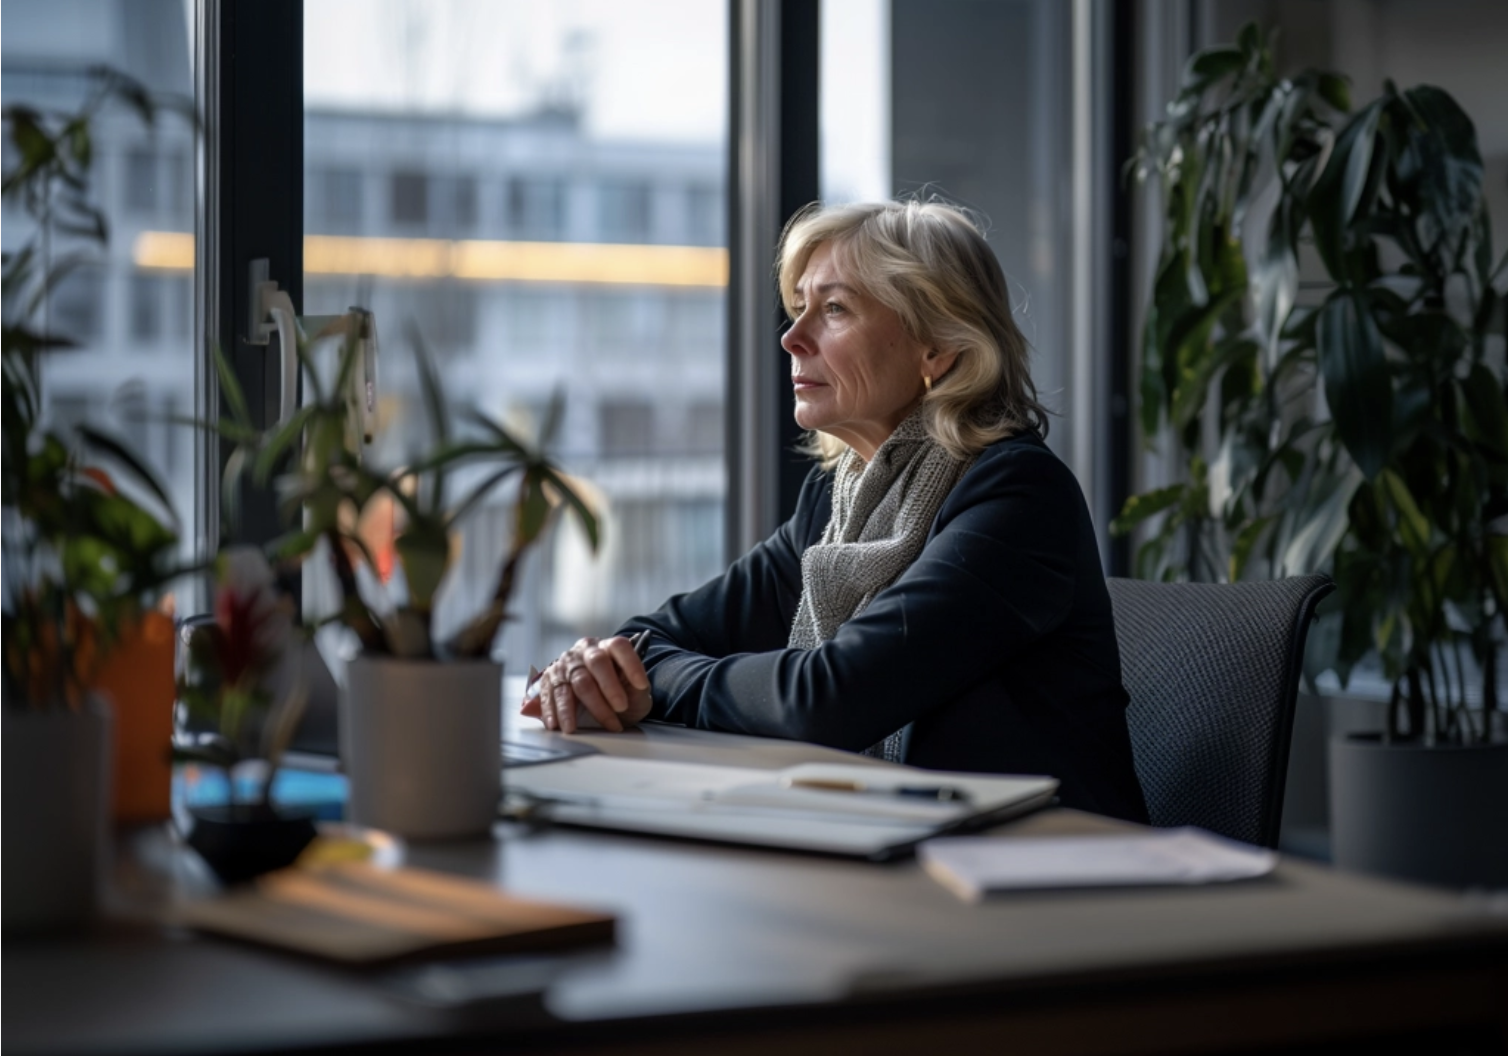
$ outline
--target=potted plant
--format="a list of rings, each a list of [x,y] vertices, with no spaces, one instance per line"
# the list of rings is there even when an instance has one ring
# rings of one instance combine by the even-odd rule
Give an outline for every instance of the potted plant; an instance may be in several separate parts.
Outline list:
[[[46,425],[41,359],[70,345],[46,327],[48,294],[61,278],[107,238],[105,220],[89,201],[92,117],[111,98],[124,99],[150,121],[154,106],[140,86],[111,71],[97,71],[94,92],[79,113],[63,115],[12,105],[3,114],[15,164],[4,176],[3,195],[33,220],[31,235],[3,264],[3,425],[4,613],[4,924],[7,931],[77,923],[93,913],[111,794],[112,728],[132,731],[137,751],[114,768],[147,782],[148,813],[167,800],[172,668],[171,620],[153,609],[165,586],[178,573],[176,517],[160,481],[117,440],[85,424],[68,433]],[[122,693],[128,675],[144,693]]]
[[[195,821],[188,840],[224,882],[235,883],[290,864],[316,835],[311,812],[281,810],[273,801],[274,777],[308,699],[304,684],[297,675],[280,697],[268,688],[269,677],[295,639],[293,600],[279,588],[269,562],[258,548],[242,546],[226,549],[216,558],[216,587],[213,621],[196,626],[188,637],[188,657],[178,681],[178,696],[192,717],[211,722],[214,732],[181,742],[174,750],[176,760],[222,769],[227,787],[227,803],[188,808]],[[264,763],[258,795],[249,800],[240,796],[236,770],[251,759]]]
[[[1331,747],[1333,848],[1339,864],[1455,883],[1508,881],[1508,842],[1488,839],[1508,798],[1508,755],[1495,688],[1508,583],[1508,409],[1501,351],[1508,258],[1494,259],[1474,127],[1448,93],[1430,86],[1395,88],[1351,114],[1341,78],[1322,72],[1279,78],[1267,43],[1249,26],[1236,46],[1196,54],[1166,118],[1150,128],[1132,171],[1160,181],[1165,206],[1163,251],[1144,334],[1142,428],[1149,439],[1168,421],[1189,469],[1189,480],[1130,499],[1114,527],[1124,533],[1160,514],[1162,519],[1137,557],[1141,574],[1219,578],[1329,571],[1338,588],[1311,646],[1310,671],[1333,669],[1344,685],[1363,656],[1374,655],[1392,689],[1385,729],[1374,738],[1336,741]],[[1313,280],[1300,285],[1302,247],[1313,244]]]
[[[307,401],[285,421],[264,433],[251,428],[243,400],[228,370],[221,373],[231,409],[230,434],[239,441],[236,464],[264,485],[275,479],[285,515],[295,527],[271,547],[277,558],[331,567],[340,597],[336,618],[352,632],[361,650],[347,667],[340,714],[341,761],[351,784],[347,819],[421,840],[472,837],[489,833],[500,793],[501,666],[490,659],[522,562],[562,505],[575,515],[595,548],[598,520],[564,475],[543,453],[560,420],[560,400],[552,402],[537,449],[481,411],[458,415],[448,406],[434,364],[422,341],[414,335],[418,381],[428,428],[428,447],[397,468],[374,467],[362,454],[352,380],[360,369],[357,319],[341,317],[299,345]],[[435,602],[456,555],[457,524],[501,485],[514,484],[514,532],[487,604],[455,634],[442,640],[434,631]],[[380,505],[392,509],[394,529],[390,553],[375,554],[358,529],[364,513]],[[463,474],[470,476],[461,489],[451,486]]]

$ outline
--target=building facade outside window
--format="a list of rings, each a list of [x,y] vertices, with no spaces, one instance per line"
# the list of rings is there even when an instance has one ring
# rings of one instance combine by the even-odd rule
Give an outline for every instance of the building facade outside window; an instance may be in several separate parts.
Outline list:
[[[56,259],[82,254],[82,264],[55,286],[37,322],[73,341],[77,347],[43,360],[43,394],[49,423],[64,430],[83,421],[124,441],[162,477],[183,526],[182,557],[191,559],[198,511],[217,496],[203,496],[195,485],[192,431],[169,420],[194,409],[196,360],[203,350],[194,340],[192,277],[195,132],[176,107],[163,108],[150,128],[125,104],[109,103],[96,115],[91,128],[94,161],[90,182],[92,202],[107,219],[110,239],[105,247],[58,232],[51,247]],[[155,95],[189,106],[193,99],[191,5],[109,0],[60,5],[41,0],[6,0],[2,93],[7,105],[28,104],[61,113],[75,113],[99,84],[96,68],[107,65],[136,79]],[[8,253],[31,234],[21,211],[7,207],[0,236]],[[181,253],[170,261],[149,256],[150,236],[175,238]]]
[[[305,313],[328,313],[358,302],[374,311],[382,339],[380,434],[369,456],[376,465],[401,466],[417,449],[425,428],[411,351],[414,332],[432,349],[460,421],[470,406],[532,434],[557,393],[566,408],[553,453],[595,494],[603,513],[603,551],[592,559],[577,531],[566,526],[527,569],[503,643],[507,668],[519,671],[721,572],[725,481],[722,453],[724,381],[726,62],[693,64],[696,83],[643,95],[667,52],[727,55],[724,5],[680,0],[634,0],[575,12],[425,0],[422,40],[374,22],[359,38],[340,32],[342,6],[332,0],[304,0],[306,39],[326,42],[305,64],[305,165],[311,189],[334,173],[357,173],[383,190],[381,206],[359,225],[328,194],[306,194]],[[510,493],[504,488],[464,523],[457,567],[438,604],[439,633],[476,607],[493,581],[511,532]],[[468,61],[466,41],[531,41],[533,88],[505,85],[506,48]],[[422,276],[407,273],[420,245],[464,245],[492,264],[460,273],[442,262]],[[354,236],[346,244],[370,255],[340,273],[325,269],[311,248],[327,237]],[[305,605],[319,609],[327,589],[305,575]]]

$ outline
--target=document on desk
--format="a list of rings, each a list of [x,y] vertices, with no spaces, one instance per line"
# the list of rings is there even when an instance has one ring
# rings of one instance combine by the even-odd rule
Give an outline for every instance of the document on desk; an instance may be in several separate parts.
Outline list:
[[[966,901],[979,901],[988,893],[1018,890],[1121,886],[1194,885],[1254,878],[1270,873],[1278,861],[1275,852],[1226,839],[1192,827],[1113,836],[1014,837],[1010,836],[938,838],[919,845],[917,857],[930,876]]]
[[[906,852],[920,840],[977,822],[1002,820],[1049,803],[1058,786],[1054,778],[948,773],[911,768],[811,763],[778,771],[615,757],[598,755],[506,772],[504,784],[511,803],[525,813],[564,824],[882,859]]]

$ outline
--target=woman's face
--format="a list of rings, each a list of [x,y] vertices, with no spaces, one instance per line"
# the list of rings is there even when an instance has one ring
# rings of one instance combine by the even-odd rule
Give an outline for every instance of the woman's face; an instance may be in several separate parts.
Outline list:
[[[859,290],[828,243],[816,248],[795,288],[793,302],[794,320],[780,341],[790,355],[796,420],[803,429],[822,431],[850,445],[866,462],[917,404],[924,393],[923,373],[939,376],[938,359],[922,344],[908,335],[895,312]]]

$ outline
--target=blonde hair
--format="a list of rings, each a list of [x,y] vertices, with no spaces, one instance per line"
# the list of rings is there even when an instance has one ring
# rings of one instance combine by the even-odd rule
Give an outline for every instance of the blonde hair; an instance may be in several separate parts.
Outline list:
[[[936,200],[829,205],[814,203],[799,211],[786,226],[779,247],[776,275],[785,312],[794,318],[795,289],[813,253],[829,243],[862,290],[896,313],[910,337],[942,352],[958,353],[953,365],[922,398],[928,433],[956,459],[971,458],[989,444],[1028,429],[1045,436],[1049,425],[1029,372],[1029,346],[1013,319],[1005,276],[978,225],[962,210]],[[803,448],[829,467],[847,447],[835,437],[813,432]]]

